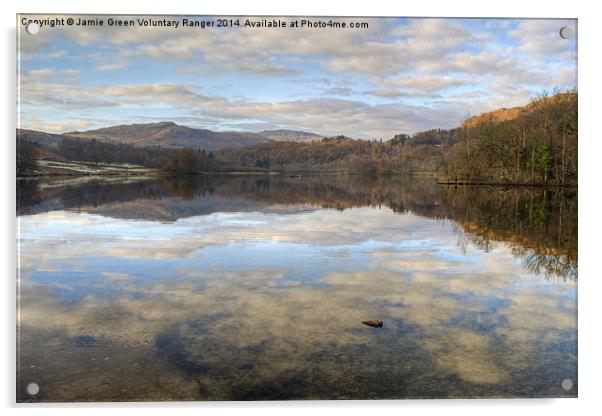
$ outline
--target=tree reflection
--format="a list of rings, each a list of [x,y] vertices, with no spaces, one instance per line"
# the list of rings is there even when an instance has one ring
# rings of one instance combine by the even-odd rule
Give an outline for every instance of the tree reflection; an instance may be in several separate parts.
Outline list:
[[[577,274],[577,188],[553,187],[440,186],[433,180],[404,177],[370,176],[339,176],[333,175],[297,177],[281,176],[202,176],[194,175],[121,182],[94,179],[79,183],[45,183],[43,187],[31,180],[17,182],[17,215],[33,214],[51,210],[82,210],[119,218],[155,219],[156,211],[160,206],[161,219],[174,221],[180,218],[219,212],[263,210],[273,206],[310,206],[318,208],[343,210],[355,207],[388,207],[396,212],[403,213],[408,211],[428,218],[453,220],[461,230],[458,240],[460,245],[471,243],[485,251],[494,250],[496,242],[506,242],[512,246],[514,255],[522,260],[527,270],[545,275],[550,278],[576,280]]]

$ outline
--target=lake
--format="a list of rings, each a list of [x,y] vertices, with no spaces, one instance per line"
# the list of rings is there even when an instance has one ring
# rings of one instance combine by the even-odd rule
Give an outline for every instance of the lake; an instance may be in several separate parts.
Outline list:
[[[195,176],[180,178],[63,178],[17,181],[17,202],[19,259],[17,401],[257,400],[518,397],[577,397],[577,189],[475,186],[443,186],[430,179],[323,175],[314,177],[264,176]],[[39,384],[39,394],[27,394],[29,383]],[[367,320],[383,320],[381,328],[362,324]]]

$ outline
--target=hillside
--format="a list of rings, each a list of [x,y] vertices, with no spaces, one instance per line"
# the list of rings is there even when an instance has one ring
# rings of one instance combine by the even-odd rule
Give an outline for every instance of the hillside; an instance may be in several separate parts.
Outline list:
[[[275,141],[284,141],[307,142],[318,140],[322,137],[313,133],[289,130],[265,130],[259,133],[247,132],[218,132],[206,129],[193,128],[179,125],[172,122],[161,122],[156,123],[121,125],[86,131],[77,131],[65,133],[66,136],[116,142],[139,146],[159,146],[171,148],[179,148],[188,147],[210,151],[225,148],[237,148]]]
[[[300,143],[317,141],[322,139],[322,136],[318,135],[314,133],[299,131],[281,129],[277,130],[265,130],[259,133],[258,134],[270,140],[279,142],[284,141],[296,142],[300,142]]]
[[[527,111],[527,106],[523,107],[503,108],[473,116],[465,120],[461,125],[462,128],[470,127],[474,127],[478,125],[490,122],[500,122],[513,120],[517,118],[520,114]]]
[[[514,120],[522,116],[526,116],[534,113],[538,111],[543,107],[548,107],[553,106],[559,101],[565,101],[570,100],[575,96],[575,92],[568,91],[566,92],[561,92],[551,95],[542,95],[537,97],[526,105],[508,108],[500,108],[492,111],[486,112],[467,118],[460,126],[461,128],[472,127],[492,122],[496,123]]]
[[[279,129],[275,130],[266,130],[259,132],[218,132],[206,129],[199,129],[178,125],[172,122],[120,125],[86,131],[75,131],[62,134],[53,134],[27,129],[17,129],[17,138],[21,137],[44,147],[56,148],[61,140],[65,137],[79,139],[94,140],[118,144],[126,144],[141,147],[160,146],[166,148],[186,148],[203,149],[210,151],[226,148],[238,148],[273,142],[292,142],[307,143],[321,140],[322,136],[309,132]]]
[[[63,137],[63,135],[59,134],[52,134],[33,130],[25,129],[17,129],[16,133],[17,141],[21,138],[28,140],[33,143],[34,142],[42,146],[52,147],[56,147]]]
[[[526,106],[490,112],[468,119],[461,128],[427,130],[410,135],[401,133],[386,141],[369,141],[340,136],[323,138],[315,134],[289,130],[268,130],[256,133],[246,132],[218,132],[181,126],[172,122],[126,125],[55,135],[27,130],[17,130],[17,136],[23,139],[18,154],[22,172],[31,170],[36,158],[62,162],[75,161],[101,163],[133,164],[149,168],[159,168],[169,172],[337,172],[369,174],[438,174],[446,183],[481,183],[573,185],[577,183],[578,102],[576,90],[535,98]]]
[[[578,96],[576,91],[565,91],[550,95],[543,94],[533,99],[528,105],[513,109],[503,109],[466,120],[465,128],[457,129],[456,136],[460,139],[446,149],[446,154],[442,161],[440,172],[447,183],[483,183],[576,185],[578,174]]]
[[[199,149],[214,150],[222,148],[236,148],[268,142],[270,139],[261,134],[246,132],[217,132],[205,129],[199,129],[178,125],[172,122],[121,125],[80,132],[78,131],[65,133],[66,136],[102,140],[108,140],[138,146],[159,146],[173,148],[180,148],[187,147]]]
[[[526,106],[513,109],[502,109],[469,119],[465,127],[447,130],[433,129],[409,135],[399,134],[387,141],[370,141],[353,139],[340,136],[307,143],[274,142],[236,149],[222,149],[215,154],[217,159],[226,165],[240,170],[251,169],[286,172],[340,172],[370,174],[410,174],[437,173],[443,182],[454,183],[553,184],[577,184],[577,92],[562,92],[552,96],[538,97]]]

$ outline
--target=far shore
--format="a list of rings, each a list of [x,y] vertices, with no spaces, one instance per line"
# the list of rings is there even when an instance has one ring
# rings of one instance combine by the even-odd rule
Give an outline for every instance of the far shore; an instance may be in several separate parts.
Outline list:
[[[118,180],[123,179],[140,180],[175,177],[208,176],[278,176],[294,178],[309,177],[320,175],[330,175],[353,176],[363,175],[376,176],[403,176],[429,178],[437,179],[437,184],[445,186],[487,186],[510,187],[567,187],[576,188],[577,184],[534,183],[465,181],[445,181],[437,173],[421,171],[403,174],[385,174],[329,170],[317,171],[230,171],[204,171],[180,173],[174,172],[166,172],[156,168],[148,168],[132,165],[127,166],[103,163],[95,164],[83,162],[70,162],[70,165],[86,166],[86,169],[58,169],[51,171],[17,172],[16,180],[36,179],[83,178],[113,179]]]

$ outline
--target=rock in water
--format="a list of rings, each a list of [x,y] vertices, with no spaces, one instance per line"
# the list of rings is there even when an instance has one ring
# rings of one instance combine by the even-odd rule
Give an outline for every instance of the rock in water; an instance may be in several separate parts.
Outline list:
[[[366,321],[362,321],[363,324],[373,327],[377,327],[378,328],[383,327],[383,321],[379,320],[368,320]]]

